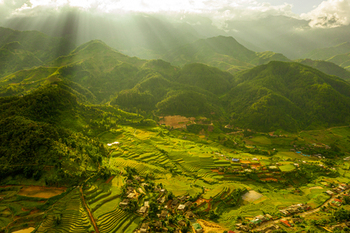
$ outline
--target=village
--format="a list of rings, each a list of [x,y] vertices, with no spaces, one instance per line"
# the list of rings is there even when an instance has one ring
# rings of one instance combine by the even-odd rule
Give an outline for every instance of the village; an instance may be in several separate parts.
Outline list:
[[[187,195],[176,197],[161,184],[155,184],[149,177],[142,177],[137,174],[135,170],[128,169],[128,175],[123,190],[122,198],[119,207],[140,216],[144,219],[135,232],[139,233],[156,232],[173,232],[177,233],[194,232],[198,233],[205,232],[205,227],[201,221],[202,215],[198,216],[198,210],[201,204],[199,201],[201,194],[195,197]],[[329,199],[321,206],[315,209],[303,203],[298,203],[279,210],[279,212],[274,214],[265,214],[256,216],[251,219],[243,219],[236,224],[235,230],[228,230],[227,233],[240,232],[257,232],[270,233],[283,227],[292,229],[295,224],[299,224],[303,222],[303,217],[310,213],[314,213],[318,211],[327,211],[327,208],[338,208],[342,206],[345,198],[349,196],[350,185],[342,183],[337,185],[331,184],[329,190],[325,191],[329,196]],[[209,221],[215,213],[207,209],[210,214],[206,217]]]

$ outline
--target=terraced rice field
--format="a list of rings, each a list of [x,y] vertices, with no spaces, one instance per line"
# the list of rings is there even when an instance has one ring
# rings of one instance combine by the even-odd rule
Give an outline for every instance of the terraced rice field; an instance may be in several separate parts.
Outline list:
[[[78,232],[84,233],[93,231],[93,228],[91,224],[88,216],[84,209],[83,205],[80,198],[78,189],[74,189],[74,190],[55,204],[52,209],[48,212],[46,217],[36,232],[40,233],[61,232]]]
[[[114,210],[106,213],[98,217],[97,222],[97,224],[101,233],[111,233],[122,232],[133,231],[135,228],[135,224],[132,223],[136,222],[134,221],[139,222],[141,218],[138,216],[131,213],[125,211],[119,208],[115,208]],[[129,228],[133,228],[134,229],[129,229]]]

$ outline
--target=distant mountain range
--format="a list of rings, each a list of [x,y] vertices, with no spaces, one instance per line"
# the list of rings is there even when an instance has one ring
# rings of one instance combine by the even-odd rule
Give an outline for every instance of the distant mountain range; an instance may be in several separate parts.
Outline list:
[[[68,92],[82,104],[108,104],[152,118],[165,115],[204,116],[214,121],[229,123],[241,127],[264,131],[283,129],[288,131],[349,124],[350,86],[345,80],[350,80],[350,76],[348,71],[331,62],[306,59],[293,62],[281,54],[270,52],[254,52],[239,44],[234,38],[221,36],[197,41],[172,50],[161,60],[147,60],[127,56],[108,46],[100,40],[92,40],[73,49],[68,46],[65,50],[57,53],[60,43],[64,43],[65,39],[50,37],[38,32],[22,32],[2,28],[7,34],[1,37],[1,48],[14,56],[18,61],[14,67],[15,61],[4,64],[0,78],[0,96],[25,96],[39,89],[56,85]],[[45,46],[35,47],[36,37]],[[33,39],[23,40],[28,33]],[[23,53],[31,57],[26,59]]]

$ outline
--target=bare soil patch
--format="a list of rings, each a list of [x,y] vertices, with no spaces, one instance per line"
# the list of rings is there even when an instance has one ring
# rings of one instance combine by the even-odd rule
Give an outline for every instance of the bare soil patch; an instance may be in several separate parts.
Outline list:
[[[225,231],[227,231],[227,229],[217,224],[206,221],[201,219],[197,219],[197,221],[201,226],[203,228],[203,232],[206,233],[210,232],[223,233]]]
[[[54,187],[33,186],[26,186],[22,188],[18,194],[19,195],[31,197],[46,198],[50,198],[54,196],[58,195],[66,191],[66,187],[62,187],[58,188]]]
[[[29,228],[24,229],[17,231],[12,232],[14,233],[30,233],[36,228],[31,227]]]
[[[323,187],[317,186],[315,187],[311,187],[310,190],[317,189],[323,189]]]
[[[248,192],[243,195],[242,198],[244,201],[253,202],[263,197],[263,195],[253,190],[252,190]]]
[[[105,183],[107,184],[116,176],[112,176],[109,178],[108,179]]]
[[[183,116],[177,115],[174,116],[164,116],[159,122],[159,124],[164,124],[167,126],[168,126],[172,127],[176,129],[177,128],[186,128],[186,125],[189,124],[194,124],[195,117],[190,117],[188,118]]]
[[[259,180],[266,181],[273,181],[278,182],[278,179],[274,178],[263,178]]]

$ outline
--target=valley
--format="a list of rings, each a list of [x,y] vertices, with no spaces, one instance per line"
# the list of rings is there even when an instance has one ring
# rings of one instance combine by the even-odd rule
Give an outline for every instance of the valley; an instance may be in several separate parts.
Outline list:
[[[196,41],[168,51],[164,59],[143,59],[127,56],[99,40],[93,40],[75,47],[68,43],[66,50],[56,53],[57,46],[65,42],[65,38],[54,38],[35,31],[30,32],[31,37],[46,43],[42,48],[33,41],[21,39],[22,32],[0,27],[2,33],[0,39],[0,58],[4,60],[0,75],[0,232],[107,232],[221,232],[325,232],[350,229],[350,193],[350,88],[348,67],[325,61],[302,59],[292,61],[283,55],[269,51],[255,52],[246,48],[231,37],[220,36]]]

